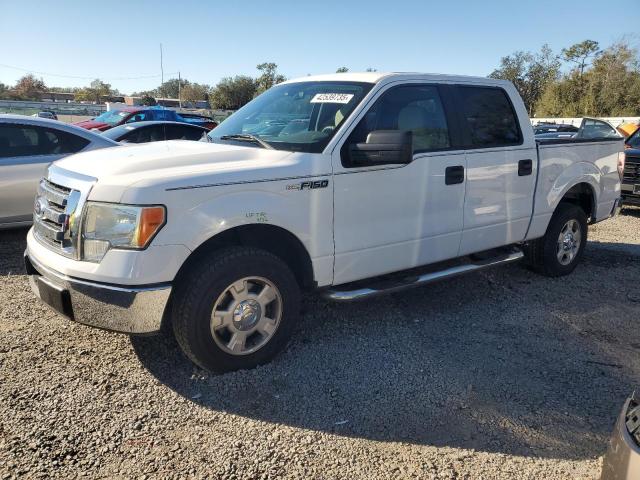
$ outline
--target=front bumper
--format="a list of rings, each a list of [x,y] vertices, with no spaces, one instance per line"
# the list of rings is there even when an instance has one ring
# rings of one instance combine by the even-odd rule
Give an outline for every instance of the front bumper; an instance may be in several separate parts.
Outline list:
[[[623,199],[625,205],[640,205],[640,184],[628,183],[621,183],[621,195]],[[640,179],[637,180],[640,182]]]
[[[640,195],[623,195],[622,198],[625,205],[635,205],[640,206]]]
[[[86,281],[69,277],[46,267],[25,253],[25,263],[31,289],[37,297],[54,310],[70,319],[83,324],[112,331],[130,334],[152,334],[160,331],[163,317],[171,291],[171,284],[166,283],[147,286],[122,286]]]
[[[637,428],[637,420],[634,421],[633,415],[628,416],[630,404],[636,396],[634,392],[634,396],[626,401],[617,422],[611,437],[608,450],[604,457],[602,470],[600,480],[637,480],[640,476],[640,448],[632,437],[627,426],[627,421],[633,427]]]

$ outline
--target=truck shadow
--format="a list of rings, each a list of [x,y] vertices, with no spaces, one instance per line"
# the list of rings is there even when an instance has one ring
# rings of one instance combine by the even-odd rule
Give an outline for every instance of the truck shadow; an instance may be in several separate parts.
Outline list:
[[[621,215],[630,216],[640,218],[640,207],[629,206],[625,206],[620,212]]]
[[[26,236],[29,228],[21,228],[9,230],[0,230],[0,276],[25,274],[25,269],[23,259],[23,253],[26,248]]]
[[[144,366],[160,381],[190,401],[215,411],[223,411],[262,421],[374,440],[463,448],[528,456],[575,459],[593,458],[604,453],[611,430],[625,397],[640,383],[640,331],[636,327],[640,313],[637,292],[640,275],[640,245],[590,243],[583,263],[571,276],[558,279],[539,277],[517,264],[362,303],[336,305],[308,296],[298,330],[287,350],[272,363],[253,370],[220,375],[207,374],[186,360],[170,336],[132,339],[133,348]]]

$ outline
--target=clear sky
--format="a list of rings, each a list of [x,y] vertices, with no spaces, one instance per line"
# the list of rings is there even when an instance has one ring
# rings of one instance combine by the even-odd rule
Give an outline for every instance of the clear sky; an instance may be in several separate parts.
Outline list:
[[[488,75],[501,58],[515,50],[537,50],[547,42],[555,51],[588,38],[607,46],[623,36],[640,32],[637,16],[628,14],[630,4],[586,0],[578,1],[456,1],[354,0],[307,2],[300,0],[250,0],[204,1],[186,0],[28,1],[0,0],[0,82],[12,84],[26,72],[7,67],[20,67],[42,77],[49,86],[85,86],[94,78],[100,78],[125,93],[154,88],[160,83],[159,43],[163,43],[165,80],[178,71],[188,80],[214,85],[222,77],[240,74],[256,75],[255,65],[265,61],[277,62],[281,73],[290,78],[312,74],[334,72],[338,67],[346,66],[352,71],[363,71],[369,66],[381,71],[412,71],[478,75]],[[152,78],[122,79],[124,78],[156,75]],[[49,75],[54,74],[88,78],[69,78]],[[637,46],[638,36],[631,39]]]

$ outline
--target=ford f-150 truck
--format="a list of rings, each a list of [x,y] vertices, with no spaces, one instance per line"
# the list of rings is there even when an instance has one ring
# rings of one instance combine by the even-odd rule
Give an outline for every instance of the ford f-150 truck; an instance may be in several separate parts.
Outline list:
[[[286,343],[296,323],[302,290],[315,290],[335,301],[363,299],[523,258],[542,275],[559,276],[571,273],[585,250],[588,225],[617,214],[624,159],[622,138],[560,139],[537,142],[522,101],[511,83],[492,79],[424,74],[348,73],[291,80],[273,87],[233,114],[208,135],[208,142],[165,142],[76,154],[52,165],[40,183],[25,259],[33,290],[39,298],[70,319],[99,328],[131,334],[151,334],[170,328],[187,356],[201,367],[217,372],[252,367],[270,360]]]

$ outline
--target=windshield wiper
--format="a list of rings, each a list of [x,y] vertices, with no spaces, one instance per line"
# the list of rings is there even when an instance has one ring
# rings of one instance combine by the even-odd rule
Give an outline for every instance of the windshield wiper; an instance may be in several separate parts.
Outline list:
[[[251,134],[231,134],[229,135],[224,135],[218,138],[222,140],[234,140],[250,142],[258,144],[262,147],[266,149],[275,149],[270,144],[256,136]]]

